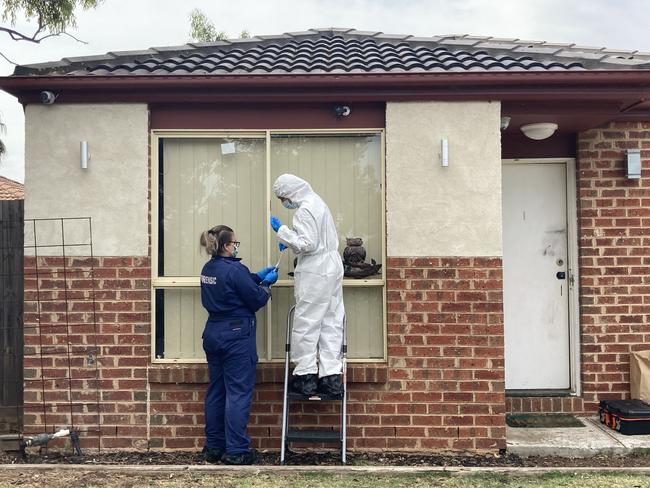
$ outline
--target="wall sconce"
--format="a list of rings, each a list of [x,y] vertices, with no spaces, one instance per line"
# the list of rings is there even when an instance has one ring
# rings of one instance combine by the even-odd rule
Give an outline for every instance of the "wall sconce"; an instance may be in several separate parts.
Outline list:
[[[520,128],[524,135],[529,138],[535,140],[541,140],[546,139],[552,136],[558,128],[558,125],[554,123],[534,123],[521,126]]]
[[[81,169],[87,169],[90,156],[88,148],[88,142],[86,141],[81,141],[80,144],[80,163]]]
[[[442,139],[441,142],[441,154],[440,152],[441,159],[441,163],[443,167],[448,167],[449,163],[448,150],[448,140],[446,139]]]
[[[641,175],[641,168],[640,149],[626,149],[626,177],[629,179],[640,179]]]

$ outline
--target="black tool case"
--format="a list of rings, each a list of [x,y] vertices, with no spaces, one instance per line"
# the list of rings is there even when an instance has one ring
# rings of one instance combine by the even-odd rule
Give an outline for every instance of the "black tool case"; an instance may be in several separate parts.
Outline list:
[[[644,401],[638,400],[602,400],[599,407],[600,421],[615,430],[625,435],[631,435],[650,434],[650,405]]]

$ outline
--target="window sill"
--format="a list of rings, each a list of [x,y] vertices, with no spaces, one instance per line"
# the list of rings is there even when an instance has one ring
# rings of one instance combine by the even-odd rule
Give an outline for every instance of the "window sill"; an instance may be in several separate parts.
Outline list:
[[[206,364],[155,364],[150,366],[148,378],[150,383],[159,384],[190,384],[205,383],[209,381],[208,369]],[[388,366],[384,363],[367,363],[365,364],[348,364],[348,383],[385,383],[388,378]],[[263,363],[258,365],[256,373],[256,384],[283,383],[284,375],[284,364],[276,363]]]
[[[170,287],[181,287],[200,288],[200,282],[198,277],[154,277],[152,280],[152,285],[154,289]],[[375,277],[364,278],[358,279],[344,278],[341,284],[345,287],[351,287],[360,286],[364,287],[373,286],[384,286],[385,280],[380,274]],[[294,287],[294,281],[289,279],[281,279],[276,282],[274,286],[279,287]]]

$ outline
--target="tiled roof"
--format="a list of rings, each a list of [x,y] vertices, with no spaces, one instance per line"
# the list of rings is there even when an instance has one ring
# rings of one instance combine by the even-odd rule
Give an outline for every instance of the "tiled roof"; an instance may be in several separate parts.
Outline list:
[[[0,176],[0,200],[20,200],[24,199],[24,185],[17,182],[4,177]]]
[[[599,70],[606,69],[650,69],[650,53],[646,53],[534,41],[460,35],[449,35],[430,37],[419,37],[331,28],[289,33],[273,36],[258,36],[251,38],[153,48],[142,51],[109,52],[105,55],[69,58],[56,62],[16,67],[14,75],[170,75],[285,74],[437,72]]]

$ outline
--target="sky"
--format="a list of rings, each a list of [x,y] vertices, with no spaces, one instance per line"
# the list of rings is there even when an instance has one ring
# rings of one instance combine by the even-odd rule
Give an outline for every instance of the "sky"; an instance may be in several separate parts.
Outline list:
[[[100,54],[112,51],[137,50],[153,47],[184,44],[189,41],[189,13],[194,8],[199,8],[212,20],[217,28],[236,38],[243,29],[253,34],[276,34],[313,28],[342,27],[396,34],[409,34],[417,36],[464,34],[535,40],[650,52],[650,1],[643,0],[263,0],[212,1],[208,0],[105,0],[97,9],[77,12],[77,27],[69,32],[88,44],[83,44],[65,36],[48,39],[39,44],[12,41],[7,34],[0,32],[0,52],[18,64],[25,64],[57,60],[66,57]],[[24,119],[22,106],[11,96],[0,90],[0,114],[8,129],[1,137],[7,147],[7,154],[0,163],[0,175],[20,182],[24,182]],[[11,74],[15,66],[0,59],[0,77]],[[34,26],[19,20],[14,28],[23,32],[34,31]]]

